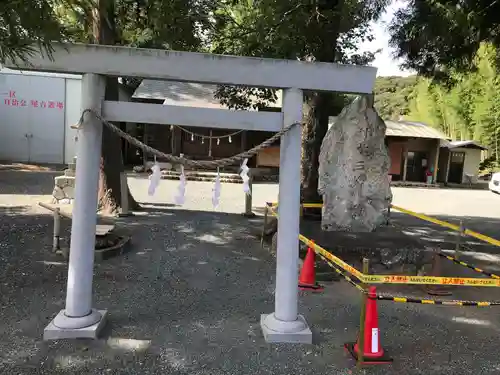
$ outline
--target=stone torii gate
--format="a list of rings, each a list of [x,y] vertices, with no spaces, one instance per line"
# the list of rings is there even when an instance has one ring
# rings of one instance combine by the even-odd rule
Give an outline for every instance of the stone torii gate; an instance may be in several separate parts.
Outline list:
[[[28,64],[21,61],[10,62],[5,66],[14,69],[83,74],[82,95],[82,110],[90,108],[108,121],[163,124],[276,132],[291,124],[302,121],[303,90],[326,91],[361,94],[372,93],[377,68],[369,67],[218,55],[123,47],[79,44],[56,45],[52,60],[40,53],[31,56]],[[78,141],[75,198],[72,225],[66,301],[65,307],[44,330],[44,339],[96,338],[106,322],[106,310],[92,309],[92,290],[98,178],[101,148],[102,123],[91,114],[86,114]],[[275,305],[275,312],[261,317],[261,326],[266,342],[312,343],[312,334],[304,318],[298,314],[298,289],[297,285],[300,185],[301,128],[297,125],[281,137],[279,183],[279,213]],[[149,78],[202,83],[274,88],[284,90],[282,113],[240,111],[170,106],[155,104],[104,101],[104,79],[105,75]]]

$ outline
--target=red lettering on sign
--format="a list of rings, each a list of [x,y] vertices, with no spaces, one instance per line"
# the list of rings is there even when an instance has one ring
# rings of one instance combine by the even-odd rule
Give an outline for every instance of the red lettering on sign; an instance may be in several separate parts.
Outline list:
[[[40,105],[39,104],[37,100],[31,100],[31,106],[36,108]]]
[[[20,99],[20,106],[25,107],[27,105],[26,100],[22,99],[21,101]]]
[[[45,101],[41,101],[40,105],[42,108],[46,108],[47,107],[47,103]]]
[[[55,104],[57,104],[53,101],[49,101],[48,103],[48,107],[51,108],[55,108]]]
[[[64,107],[64,103],[62,102],[57,102],[57,108],[59,109],[63,109]]]
[[[9,97],[12,98],[16,98],[16,92],[11,90],[10,92],[9,90]]]
[[[19,101],[17,99],[13,98],[11,101],[11,105],[14,106],[19,106]]]
[[[10,105],[10,99],[4,99],[4,104],[9,105]]]

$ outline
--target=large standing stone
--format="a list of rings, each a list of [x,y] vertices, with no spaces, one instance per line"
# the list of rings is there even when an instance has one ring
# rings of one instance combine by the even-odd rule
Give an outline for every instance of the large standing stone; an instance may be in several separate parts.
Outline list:
[[[392,199],[388,174],[390,161],[385,142],[386,125],[373,108],[373,96],[362,96],[357,98],[341,112],[335,123],[328,131],[323,141],[319,158],[319,180],[318,189],[323,198],[322,229],[328,231],[338,230],[343,231],[370,232],[387,221],[387,211]]]

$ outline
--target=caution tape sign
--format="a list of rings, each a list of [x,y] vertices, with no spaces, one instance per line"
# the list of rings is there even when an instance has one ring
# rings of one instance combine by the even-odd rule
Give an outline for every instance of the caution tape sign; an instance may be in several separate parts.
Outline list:
[[[379,275],[362,275],[362,280],[364,283],[375,284],[413,284],[436,285],[465,286],[488,287],[500,287],[500,279],[482,278],[468,278],[446,277],[422,276]]]

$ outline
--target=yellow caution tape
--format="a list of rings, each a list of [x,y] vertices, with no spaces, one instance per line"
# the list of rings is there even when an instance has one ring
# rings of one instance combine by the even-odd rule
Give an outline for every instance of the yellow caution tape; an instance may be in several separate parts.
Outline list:
[[[401,303],[408,303],[427,304],[440,305],[453,306],[476,307],[483,307],[496,306],[500,305],[500,302],[496,301],[492,302],[486,301],[476,301],[454,300],[431,300],[421,299],[410,297],[400,297],[385,295],[378,295],[371,297],[370,296],[367,298],[372,298],[380,300],[391,301]]]
[[[426,221],[451,229],[455,231],[460,231],[460,226],[444,221],[430,217],[426,215],[415,212],[395,205],[391,205],[392,208],[398,211],[418,218],[422,220]],[[491,244],[496,246],[500,246],[500,241],[498,240],[482,234],[468,229],[464,230],[464,234],[475,238]]]
[[[363,273],[348,264],[341,259],[335,256],[303,235],[299,234],[299,240],[305,244],[310,247],[317,253],[329,260],[354,276],[361,280],[364,276]]]
[[[491,287],[500,287],[500,279],[490,278],[469,278],[447,277],[425,276],[388,275],[368,275],[364,274],[358,270],[332,254],[303,235],[299,234],[299,240],[308,246],[314,249],[314,251],[354,276],[364,283],[369,284],[406,284],[439,285],[462,286]],[[271,214],[278,217],[273,206],[270,210]]]
[[[320,208],[324,205],[321,203],[304,203],[300,205],[304,208]]]
[[[436,285],[465,286],[488,287],[500,287],[500,279],[484,278],[469,278],[447,277],[423,276],[388,275],[362,275],[361,279],[364,283],[371,284],[411,284]]]

